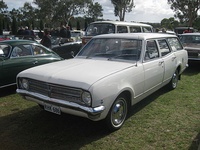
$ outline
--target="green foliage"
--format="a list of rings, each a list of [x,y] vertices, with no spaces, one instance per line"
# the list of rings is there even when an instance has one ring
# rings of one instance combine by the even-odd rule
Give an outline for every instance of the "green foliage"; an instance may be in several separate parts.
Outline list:
[[[135,7],[134,4],[134,0],[111,0],[111,2],[114,6],[114,12],[115,16],[119,16],[120,21],[124,21],[125,17],[125,13],[127,12],[131,12],[133,7]]]
[[[40,28],[38,29],[43,30],[44,29],[44,25],[43,20],[40,20]]]
[[[174,30],[174,28],[178,26],[179,22],[178,24],[178,21],[177,21],[172,17],[168,19],[166,18],[164,18],[161,22],[161,27],[166,29],[173,30]]]
[[[3,21],[1,17],[0,20],[0,35],[3,35]]]
[[[15,35],[17,34],[17,30],[18,28],[16,20],[14,16],[13,15],[12,21],[13,19],[12,24],[12,34]]]
[[[200,31],[200,16],[199,16],[195,19],[193,27],[199,31]]]
[[[77,23],[76,29],[78,30],[82,29],[80,27],[80,22],[78,20]]]
[[[76,15],[80,14],[85,13],[85,8],[87,8],[87,4],[91,3],[93,1],[91,0],[75,0],[77,1],[71,0],[35,0],[34,2],[38,7],[40,16],[43,18],[44,18],[44,22],[45,22],[48,24],[53,24],[53,26],[57,26],[59,25],[55,23],[67,24],[69,20],[70,17]]]
[[[197,13],[200,8],[200,0],[168,0],[168,2],[171,6],[171,8],[175,13],[175,17],[177,17],[179,19],[181,23],[186,22],[188,26],[193,26],[193,24],[198,15],[197,14]]]
[[[0,0],[0,12],[2,12],[6,9],[8,8],[4,1],[2,0]]]
[[[95,4],[91,3],[88,5],[88,12],[87,10],[86,14],[87,12],[86,17],[91,18],[92,18],[94,22],[95,21],[99,18],[97,17],[103,17],[103,9],[101,5],[97,2]]]

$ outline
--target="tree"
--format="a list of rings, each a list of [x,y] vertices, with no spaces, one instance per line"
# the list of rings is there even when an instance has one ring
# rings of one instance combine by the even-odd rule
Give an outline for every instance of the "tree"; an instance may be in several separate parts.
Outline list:
[[[124,21],[125,17],[125,13],[128,12],[128,13],[132,11],[132,8],[136,7],[134,5],[134,0],[111,0],[111,2],[114,6],[114,12],[115,16],[119,16],[119,20],[122,21]]]
[[[12,24],[12,35],[16,35],[17,33],[17,29],[18,29],[16,20],[14,16],[11,18],[13,18],[12,21],[13,19]]]
[[[0,0],[0,11],[1,13],[6,9],[8,8],[4,1],[2,0]]]
[[[33,24],[32,24],[36,18],[35,8],[31,6],[31,4],[27,2],[25,2],[23,7],[20,8],[21,13],[22,11],[23,16],[23,20],[26,21],[26,26],[32,25],[31,26],[31,28],[33,28]]]
[[[177,21],[172,17],[168,19],[166,18],[164,18],[161,22],[161,27],[172,30],[177,26],[178,26],[179,22],[178,24],[178,21]]]
[[[172,5],[171,6],[171,8],[175,13],[175,17],[179,19],[181,23],[185,22],[188,26],[193,26],[193,24],[198,15],[197,14],[197,13],[200,8],[200,0],[168,0],[168,4]]]
[[[198,30],[199,33],[200,29],[200,16],[198,16],[194,22],[193,27]]]
[[[81,22],[77,21],[76,29],[78,30],[82,29],[80,27],[80,23]]]
[[[103,17],[103,9],[101,5],[97,2],[96,3],[92,4],[94,3],[90,3],[88,6],[88,11],[86,13],[88,14],[86,15],[88,18],[92,18],[94,22],[95,21],[99,18],[97,17]]]
[[[34,2],[37,6],[38,5],[39,10],[42,17],[42,18],[47,19],[43,22],[45,22],[49,21],[49,23],[56,22],[60,22],[64,24],[67,24],[69,20],[69,18],[75,15],[77,15],[85,12],[85,9],[89,3],[91,3],[92,0],[34,0]]]
[[[0,35],[3,35],[3,21],[1,17],[0,20]]]

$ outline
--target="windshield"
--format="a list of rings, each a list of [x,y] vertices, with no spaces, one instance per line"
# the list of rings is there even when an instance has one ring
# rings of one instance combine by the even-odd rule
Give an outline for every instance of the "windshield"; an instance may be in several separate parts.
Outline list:
[[[115,26],[113,24],[107,23],[94,23],[96,24],[91,24],[87,27],[86,36],[93,36],[103,34],[115,33]]]
[[[182,43],[191,43],[200,44],[200,35],[180,35],[180,39]]]
[[[117,39],[109,38],[98,38],[100,39],[95,38],[97,39],[92,39],[80,52],[77,56],[78,57],[93,58],[107,58],[110,60],[114,60],[118,59],[123,60],[139,60],[142,46],[142,41],[140,40],[135,39],[131,39],[115,38]]]

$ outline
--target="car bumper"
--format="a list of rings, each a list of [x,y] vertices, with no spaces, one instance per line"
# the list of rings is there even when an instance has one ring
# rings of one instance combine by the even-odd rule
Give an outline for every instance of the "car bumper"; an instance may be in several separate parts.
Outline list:
[[[92,107],[83,106],[73,102],[70,102],[57,99],[48,97],[49,96],[44,96],[44,95],[32,92],[29,92],[25,90],[19,89],[17,89],[17,93],[18,93],[22,96],[27,100],[33,101],[39,104],[40,105],[44,106],[46,104],[51,104],[56,106],[60,108],[61,112],[78,116],[83,117],[90,119],[94,121],[97,121],[102,119],[101,117],[101,113],[105,110],[105,106],[100,106],[92,108]]]

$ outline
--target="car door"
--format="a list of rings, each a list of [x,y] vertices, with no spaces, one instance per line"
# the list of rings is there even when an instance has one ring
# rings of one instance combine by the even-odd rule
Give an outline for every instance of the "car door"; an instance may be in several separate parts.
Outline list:
[[[16,77],[18,73],[22,71],[31,67],[35,66],[36,62],[37,62],[36,58],[33,57],[33,54],[31,49],[31,45],[20,45],[15,47],[14,47],[11,54],[9,58],[3,60],[2,64],[1,75],[1,85],[7,85],[12,84],[16,82]]]
[[[166,80],[171,80],[173,74],[174,74],[176,67],[176,61],[177,63],[176,56],[174,54],[171,50],[166,40],[167,39],[159,39],[158,42],[160,53],[161,56],[164,62],[163,61],[164,73],[163,82],[168,81]]]
[[[164,62],[162,58],[160,56],[156,40],[150,40],[146,42],[146,48],[144,56],[143,64],[145,76],[145,83],[144,88],[145,92],[147,92],[154,89],[160,86],[163,80],[164,70]]]

